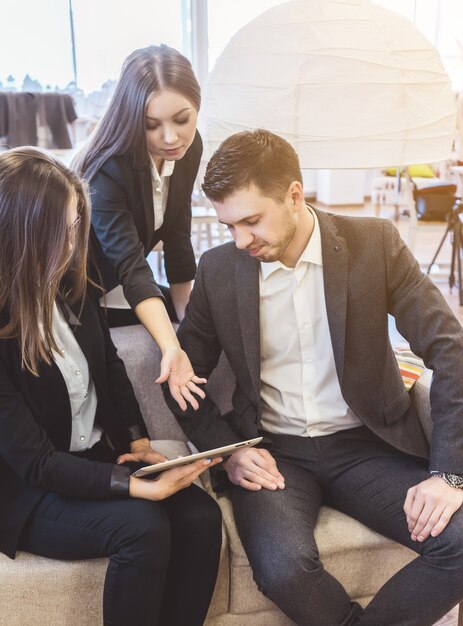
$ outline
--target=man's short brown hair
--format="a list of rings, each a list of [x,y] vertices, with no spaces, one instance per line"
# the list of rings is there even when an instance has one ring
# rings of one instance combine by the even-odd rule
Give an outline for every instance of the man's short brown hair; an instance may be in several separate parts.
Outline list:
[[[210,160],[207,167],[202,187],[206,197],[213,201],[221,202],[237,191],[248,187],[251,183],[257,186],[266,196],[271,197],[278,201],[282,201],[291,182],[298,181],[302,184],[302,176],[298,157],[295,151],[288,142],[267,130],[260,129],[253,131],[246,131],[235,134],[223,141]]]

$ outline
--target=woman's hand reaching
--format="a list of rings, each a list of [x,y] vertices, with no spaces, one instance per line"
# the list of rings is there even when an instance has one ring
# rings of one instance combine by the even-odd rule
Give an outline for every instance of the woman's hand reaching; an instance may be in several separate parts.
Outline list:
[[[188,401],[195,410],[199,409],[199,404],[193,393],[203,399],[205,398],[205,392],[197,385],[207,383],[206,379],[196,376],[187,354],[180,347],[171,347],[166,350],[161,361],[161,367],[160,376],[156,379],[156,383],[168,382],[171,395],[184,412],[187,408]]]

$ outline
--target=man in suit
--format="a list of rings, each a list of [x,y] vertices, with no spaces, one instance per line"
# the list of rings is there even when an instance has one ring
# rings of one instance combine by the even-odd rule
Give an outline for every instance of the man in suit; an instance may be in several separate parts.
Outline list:
[[[232,411],[222,418],[210,398],[201,401],[199,411],[183,413],[170,403],[185,431],[201,450],[262,434],[264,446],[240,451],[222,464],[229,480],[237,526],[259,588],[298,625],[421,626],[434,623],[463,598],[463,331],[436,287],[422,272],[390,221],[371,218],[356,218],[330,215],[305,205],[298,157],[286,141],[263,130],[233,135],[220,146],[207,167],[203,189],[235,240],[203,254],[186,316],[179,329],[179,338],[198,376],[209,376],[223,349],[237,378]],[[365,610],[351,601],[341,584],[323,569],[312,533],[322,501],[416,551],[420,556],[388,581]],[[429,443],[402,382],[388,337],[388,312],[394,316],[399,330],[434,373],[431,391],[433,430]]]

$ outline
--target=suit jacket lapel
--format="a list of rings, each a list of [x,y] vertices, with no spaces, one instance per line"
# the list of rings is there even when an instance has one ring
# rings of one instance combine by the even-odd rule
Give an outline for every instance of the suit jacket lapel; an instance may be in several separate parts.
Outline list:
[[[77,342],[86,358],[95,386],[105,390],[106,386],[103,384],[104,374],[104,361],[102,358],[102,347],[98,339],[99,320],[98,315],[90,303],[90,298],[87,297],[81,312],[79,303],[69,306],[65,304],[61,306]]]
[[[238,252],[238,258],[235,268],[235,280],[241,336],[247,366],[256,396],[260,399],[260,329],[259,306],[259,263],[245,252]]]
[[[339,382],[342,383],[344,366],[347,305],[347,287],[348,261],[347,244],[343,237],[338,236],[336,227],[331,216],[324,212],[315,209],[319,222],[321,237],[325,296],[328,320],[333,350]]]
[[[141,190],[143,205],[146,227],[146,238],[147,244],[146,251],[150,251],[153,246],[155,224],[154,223],[154,214],[153,197],[151,177],[151,172],[149,166],[147,166],[142,170],[138,170],[137,173]]]
[[[183,158],[175,163],[174,169],[170,177],[169,186],[169,190],[167,200],[166,209],[164,217],[164,225],[166,229],[169,229],[177,217],[180,209],[181,211],[185,201],[185,178],[187,175]]]

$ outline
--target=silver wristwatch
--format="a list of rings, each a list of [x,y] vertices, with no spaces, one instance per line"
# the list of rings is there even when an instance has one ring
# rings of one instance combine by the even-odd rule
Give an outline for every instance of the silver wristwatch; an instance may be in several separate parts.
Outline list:
[[[459,489],[463,489],[463,475],[454,474],[445,472],[431,471],[430,475],[442,478],[449,486]]]

